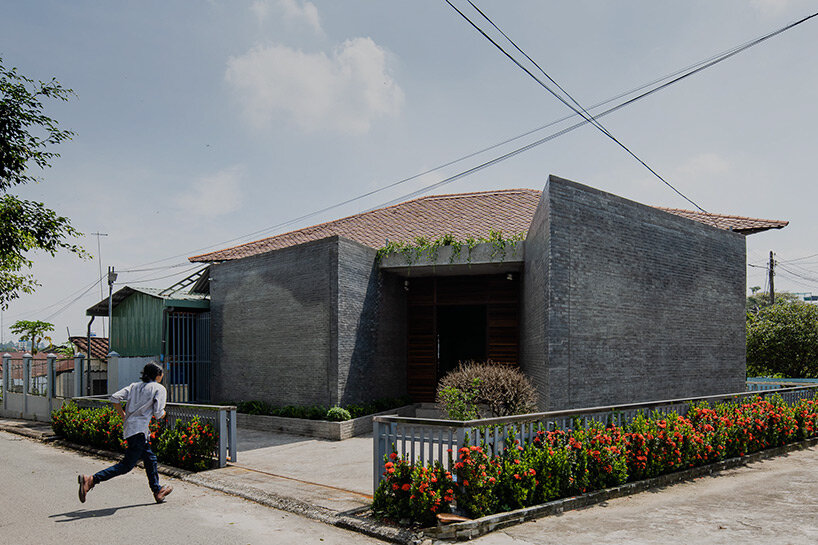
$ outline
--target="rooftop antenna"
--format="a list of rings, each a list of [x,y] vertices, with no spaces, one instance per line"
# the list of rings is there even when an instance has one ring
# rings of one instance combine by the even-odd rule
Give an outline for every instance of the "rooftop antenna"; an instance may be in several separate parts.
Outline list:
[[[97,237],[98,247],[98,253],[97,258],[99,269],[99,278],[102,279],[101,260],[101,250],[100,237],[104,236],[108,237],[107,233],[96,232],[94,233],[90,233],[90,235],[94,235]],[[104,283],[100,282],[100,301],[104,298],[103,288],[103,284]],[[105,323],[103,319],[103,337],[105,337]]]

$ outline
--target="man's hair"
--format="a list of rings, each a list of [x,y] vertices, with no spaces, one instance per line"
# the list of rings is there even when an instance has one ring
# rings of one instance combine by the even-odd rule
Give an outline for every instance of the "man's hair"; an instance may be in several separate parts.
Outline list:
[[[141,375],[141,380],[144,382],[148,382],[155,381],[159,375],[163,374],[163,369],[157,362],[153,361],[146,364],[143,369]]]

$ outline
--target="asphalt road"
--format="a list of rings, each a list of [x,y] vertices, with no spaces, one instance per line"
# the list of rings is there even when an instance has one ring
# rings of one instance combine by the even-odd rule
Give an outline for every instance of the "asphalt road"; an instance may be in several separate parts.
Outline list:
[[[144,471],[137,468],[130,473],[99,485],[92,490],[84,504],[78,502],[76,474],[91,474],[110,465],[105,461],[0,431],[0,542],[17,545],[84,544],[94,545],[155,543],[188,545],[325,544],[380,544],[384,542],[292,514],[279,511],[218,492],[179,481],[160,475],[160,483],[173,485],[174,491],[163,505],[154,503]]]

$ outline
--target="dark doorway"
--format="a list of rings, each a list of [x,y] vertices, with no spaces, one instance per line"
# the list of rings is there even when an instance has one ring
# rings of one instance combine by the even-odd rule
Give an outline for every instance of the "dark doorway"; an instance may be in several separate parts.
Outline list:
[[[485,361],[487,350],[487,305],[459,305],[455,306],[437,306],[438,358],[438,365],[437,374],[438,380],[457,367],[459,362],[468,360]]]

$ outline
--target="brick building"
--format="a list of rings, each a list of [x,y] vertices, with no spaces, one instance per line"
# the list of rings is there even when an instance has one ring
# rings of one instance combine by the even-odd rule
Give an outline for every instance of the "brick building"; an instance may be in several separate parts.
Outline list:
[[[432,401],[437,380],[461,359],[488,359],[518,366],[534,381],[544,410],[715,394],[745,389],[745,235],[788,225],[784,222],[650,207],[551,175],[543,190],[521,189],[425,197],[195,257],[190,261],[210,263],[211,341],[215,400],[262,400],[278,404],[342,404],[409,393],[416,401]],[[491,233],[526,234],[523,242],[498,254],[490,248],[474,248],[474,256],[452,255],[452,248],[442,248],[439,255],[409,264],[401,254],[376,260],[377,249],[388,243],[452,234],[457,240]]]

